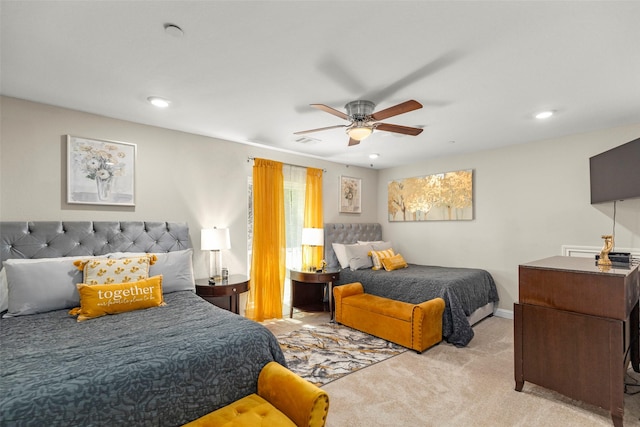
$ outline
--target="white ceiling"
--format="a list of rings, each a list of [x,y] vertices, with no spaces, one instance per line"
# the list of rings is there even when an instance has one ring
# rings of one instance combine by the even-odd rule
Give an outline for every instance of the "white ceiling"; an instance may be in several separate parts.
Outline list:
[[[594,1],[468,1],[1,1],[1,94],[132,121],[239,142],[258,144],[347,164],[385,168],[441,156],[475,151],[640,122],[640,2]],[[404,136],[378,131],[358,145],[350,148],[343,128],[306,135],[314,139],[303,144],[293,132],[346,123],[342,119],[310,107],[310,103],[322,103],[343,111],[345,103],[359,99],[373,100],[380,110],[410,99],[418,100],[425,108],[384,120],[389,123],[425,127],[421,136]],[[171,99],[171,107],[160,111],[145,101],[151,94]],[[550,108],[557,113],[545,122],[533,119],[533,113]],[[166,22],[182,27],[184,35],[177,38],[164,32]],[[380,159],[369,160],[369,153],[380,153]]]

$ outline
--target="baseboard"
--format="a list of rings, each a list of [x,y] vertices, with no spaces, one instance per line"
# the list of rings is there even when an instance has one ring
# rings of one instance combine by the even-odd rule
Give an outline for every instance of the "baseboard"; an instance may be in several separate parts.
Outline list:
[[[511,310],[501,309],[497,309],[494,314],[494,316],[509,319],[513,319],[514,317],[513,311]]]

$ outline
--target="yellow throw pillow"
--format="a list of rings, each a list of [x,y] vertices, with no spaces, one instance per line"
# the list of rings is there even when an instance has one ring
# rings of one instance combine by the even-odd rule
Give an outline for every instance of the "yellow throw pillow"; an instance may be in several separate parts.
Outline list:
[[[386,271],[390,271],[402,268],[408,267],[408,265],[400,253],[395,255],[390,257],[383,258],[381,261]]]
[[[394,251],[390,247],[390,249],[375,251],[371,251],[371,256],[373,264],[373,266],[372,270],[379,270],[383,268],[382,263],[381,265],[381,260],[385,258],[390,257],[395,255]]]
[[[99,258],[86,261],[77,261],[74,263],[79,269],[83,271],[83,283],[90,285],[103,284],[128,283],[145,279],[149,277],[149,267],[154,263],[157,258],[155,255],[143,255],[134,257],[118,259],[108,258]]]
[[[72,309],[69,314],[78,316],[78,322],[111,314],[116,314],[153,307],[166,305],[163,300],[162,285],[162,274],[144,280],[128,283],[89,285],[84,283],[76,284],[80,295],[80,307]]]

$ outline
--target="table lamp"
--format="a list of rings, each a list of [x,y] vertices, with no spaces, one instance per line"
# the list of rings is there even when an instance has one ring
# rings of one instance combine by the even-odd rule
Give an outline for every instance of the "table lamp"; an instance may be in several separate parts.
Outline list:
[[[306,267],[310,271],[316,271],[316,265],[305,265],[305,261],[313,257],[310,256],[305,259],[304,246],[311,247],[322,247],[324,244],[324,230],[321,228],[302,228],[301,244],[303,245],[303,269]]]
[[[222,281],[221,271],[222,257],[221,250],[230,249],[230,236],[229,229],[225,228],[219,229],[215,227],[212,229],[201,229],[201,250],[210,250],[210,256],[209,283],[221,283]]]

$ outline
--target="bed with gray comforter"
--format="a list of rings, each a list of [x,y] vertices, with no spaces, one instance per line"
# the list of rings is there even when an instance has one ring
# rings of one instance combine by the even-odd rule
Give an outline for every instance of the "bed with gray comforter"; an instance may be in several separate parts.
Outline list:
[[[365,292],[395,300],[416,304],[438,297],[443,298],[445,302],[445,310],[443,314],[443,339],[448,342],[457,346],[466,346],[474,336],[473,330],[468,320],[468,316],[476,310],[490,302],[499,302],[496,286],[492,277],[487,271],[479,269],[442,267],[410,264],[407,268],[391,271],[376,271],[369,269],[352,271],[348,269],[341,270],[340,280],[333,285],[338,285],[355,282],[361,282]]]
[[[446,304],[443,316],[443,339],[448,342],[457,346],[465,346],[473,339],[474,334],[469,317],[482,311],[484,316],[492,313],[493,304],[499,301],[497,287],[491,274],[486,270],[471,268],[457,268],[409,264],[408,268],[391,271],[366,269],[360,269],[353,271],[349,268],[341,268],[339,280],[333,286],[356,282],[362,283],[365,292],[383,297],[414,304],[438,297],[443,298]],[[354,244],[359,241],[378,241],[382,239],[381,225],[377,223],[324,223],[324,237],[325,259],[330,267],[341,267],[332,246],[333,243]]]
[[[4,426],[104,426],[125,425],[148,426],[178,426],[256,391],[259,372],[270,360],[286,365],[282,352],[274,335],[262,325],[214,306],[198,297],[192,290],[181,290],[164,294],[166,306],[134,311],[78,322],[65,309],[0,319],[0,424]],[[81,246],[92,255],[110,252],[165,252],[190,247],[186,223],[0,223],[3,260],[13,257],[29,258],[42,249],[55,245],[56,251],[45,250],[46,255],[77,254],[75,248]]]

